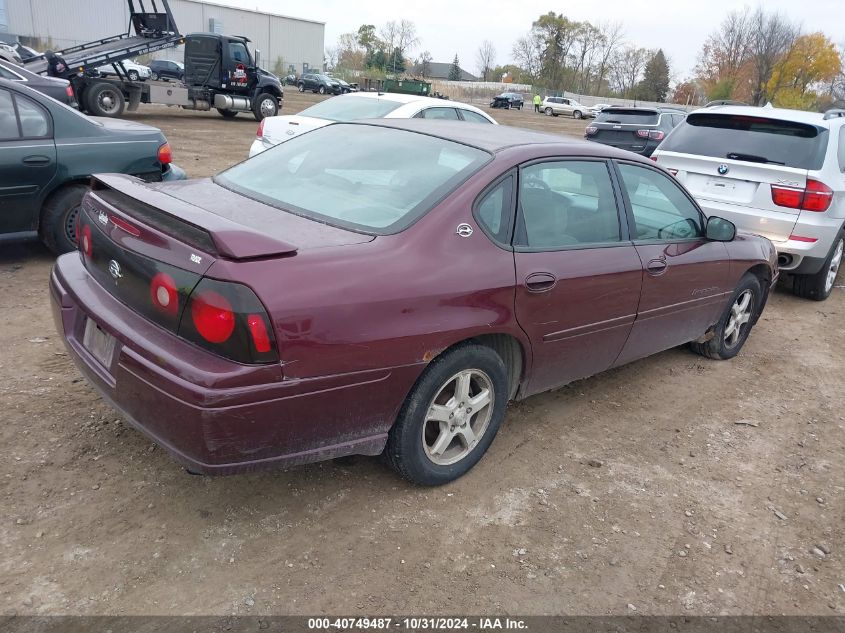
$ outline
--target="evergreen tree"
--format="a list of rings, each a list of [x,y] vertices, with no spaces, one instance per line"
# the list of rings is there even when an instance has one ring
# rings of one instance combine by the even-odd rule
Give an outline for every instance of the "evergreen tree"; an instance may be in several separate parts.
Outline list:
[[[638,98],[648,101],[661,102],[665,101],[669,90],[669,67],[662,49],[658,49],[648,62],[645,67],[643,78],[638,87]]]
[[[448,79],[452,81],[457,81],[461,80],[462,71],[461,71],[459,59],[457,53],[455,56],[449,72]]]

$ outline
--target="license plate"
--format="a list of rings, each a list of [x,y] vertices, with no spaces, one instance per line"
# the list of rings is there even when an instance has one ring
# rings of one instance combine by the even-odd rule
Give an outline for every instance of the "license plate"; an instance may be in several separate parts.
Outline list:
[[[735,191],[736,187],[736,182],[728,179],[714,178],[709,178],[706,184],[707,189],[714,192],[721,192],[726,193]]]
[[[91,319],[87,319],[86,321],[83,339],[83,345],[100,363],[106,367],[110,367],[115,346],[115,338],[101,329],[99,325]]]

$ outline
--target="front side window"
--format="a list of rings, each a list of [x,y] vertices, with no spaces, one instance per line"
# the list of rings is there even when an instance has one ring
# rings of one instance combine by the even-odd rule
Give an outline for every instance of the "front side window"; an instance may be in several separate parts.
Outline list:
[[[607,164],[602,161],[555,161],[534,164],[524,168],[520,171],[519,199],[521,216],[517,231],[517,244],[531,248],[552,250],[580,245],[614,243],[621,240],[618,208]]]
[[[230,58],[237,63],[247,64],[250,60],[248,52],[245,45],[240,42],[229,42],[229,48]]]
[[[704,224],[702,214],[672,179],[657,170],[623,163],[618,166],[630,201],[635,222],[635,239],[669,241],[698,238],[704,236]]]
[[[490,160],[490,154],[482,150],[439,138],[407,131],[371,125],[349,124],[332,124],[293,138],[222,173],[214,179],[217,184],[280,209],[327,223],[373,234],[386,234],[401,231],[427,212],[440,200]]]

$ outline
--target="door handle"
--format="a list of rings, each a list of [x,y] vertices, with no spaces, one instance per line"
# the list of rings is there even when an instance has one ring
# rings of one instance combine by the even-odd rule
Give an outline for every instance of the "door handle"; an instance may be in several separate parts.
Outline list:
[[[648,274],[653,276],[657,276],[661,275],[666,272],[668,266],[667,262],[663,259],[652,259],[647,263],[646,267]]]
[[[40,155],[30,155],[22,159],[22,163],[29,166],[41,166],[49,164],[51,160],[48,156]]]
[[[525,279],[525,285],[528,291],[534,293],[544,292],[552,289],[555,285],[557,280],[555,276],[550,273],[544,272],[536,272],[529,275]]]

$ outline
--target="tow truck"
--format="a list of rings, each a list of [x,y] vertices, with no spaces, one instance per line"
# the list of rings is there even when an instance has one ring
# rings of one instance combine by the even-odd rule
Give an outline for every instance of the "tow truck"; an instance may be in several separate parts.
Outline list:
[[[278,114],[283,102],[283,89],[279,78],[259,67],[260,51],[249,52],[249,38],[211,33],[180,34],[167,0],[127,0],[130,16],[126,32],[54,52],[65,62],[66,67],[61,76],[71,81],[81,109],[97,116],[118,117],[126,110],[136,111],[140,103],[178,106],[186,109],[208,111],[214,108],[225,118],[232,118],[243,112],[252,113],[257,121]],[[132,58],[175,47],[184,45],[185,78],[181,84],[166,84],[130,80],[123,63]],[[48,61],[44,54],[24,60],[24,68],[39,74],[48,75]],[[114,80],[101,77],[97,68],[111,64],[117,76]]]

